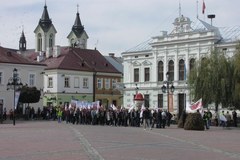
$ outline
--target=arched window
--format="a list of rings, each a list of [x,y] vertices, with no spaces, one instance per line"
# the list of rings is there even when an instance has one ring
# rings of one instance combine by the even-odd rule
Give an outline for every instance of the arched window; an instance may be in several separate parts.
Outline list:
[[[186,77],[184,76],[186,75],[185,72],[185,63],[183,59],[182,58],[179,62],[179,80],[185,80]]]
[[[194,68],[195,64],[195,59],[193,57],[190,61],[190,71]]]
[[[163,63],[164,62],[160,61],[158,63],[158,81],[163,81],[164,69],[163,71],[164,67],[163,69],[164,65],[163,67]]]
[[[173,60],[170,60],[168,64],[168,68],[169,78],[168,80],[173,81],[174,79],[174,64]]]
[[[37,43],[37,49],[38,51],[42,51],[42,37],[40,33],[38,34]]]
[[[49,38],[49,47],[53,47],[53,34],[51,34]]]

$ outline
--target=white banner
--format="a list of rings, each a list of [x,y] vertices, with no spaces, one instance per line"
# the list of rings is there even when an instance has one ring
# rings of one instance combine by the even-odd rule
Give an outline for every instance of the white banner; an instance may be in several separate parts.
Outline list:
[[[20,95],[20,91],[15,91],[15,98],[14,103],[15,105],[14,107],[16,110],[17,106],[19,99]]]

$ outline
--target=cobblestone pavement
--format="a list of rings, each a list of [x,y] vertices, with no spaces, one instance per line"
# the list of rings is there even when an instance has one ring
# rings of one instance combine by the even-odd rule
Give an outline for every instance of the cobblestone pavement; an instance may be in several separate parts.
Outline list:
[[[11,124],[0,124],[0,160],[188,160],[192,159],[197,160],[233,160],[240,159],[240,129],[236,128],[231,128],[211,127],[210,130],[204,131],[188,131],[178,128],[174,125],[165,129],[161,129],[143,130],[143,128],[127,127],[98,126],[86,125],[79,125],[67,124],[63,122],[59,124],[55,121],[23,121],[19,122],[17,121],[15,127]]]

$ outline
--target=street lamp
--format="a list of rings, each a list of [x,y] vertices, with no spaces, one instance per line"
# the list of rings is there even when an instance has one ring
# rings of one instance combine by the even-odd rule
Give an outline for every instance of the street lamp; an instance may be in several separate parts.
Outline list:
[[[169,113],[169,94],[170,92],[173,93],[175,89],[175,88],[172,81],[170,80],[169,79],[169,72],[166,73],[167,81],[165,81],[163,82],[163,86],[161,88],[163,93],[167,93],[167,109]]]
[[[14,103],[16,103],[15,99],[16,95],[16,90],[20,90],[18,89],[22,88],[23,84],[22,85],[21,80],[18,76],[17,70],[18,69],[14,68],[13,73],[13,77],[10,77],[8,80],[7,86],[7,90],[10,89],[12,89],[14,92],[14,98],[13,113],[13,125],[15,125],[15,108],[16,104]]]

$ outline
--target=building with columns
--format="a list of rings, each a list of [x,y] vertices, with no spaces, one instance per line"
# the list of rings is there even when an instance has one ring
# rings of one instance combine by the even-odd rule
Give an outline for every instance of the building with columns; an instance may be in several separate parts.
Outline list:
[[[124,98],[124,106],[128,106],[132,104],[134,96],[138,93],[144,94],[144,105],[147,107],[158,108],[162,108],[174,113],[181,113],[187,103],[193,103],[187,87],[186,81],[186,76],[193,66],[196,61],[209,55],[213,49],[216,49],[230,57],[234,54],[235,48],[237,44],[237,38],[235,36],[239,35],[239,29],[219,28],[211,25],[206,22],[199,19],[196,20],[195,26],[192,25],[192,22],[189,18],[182,15],[182,16],[176,18],[173,23],[173,28],[171,32],[163,31],[158,35],[153,37],[134,48],[122,53],[124,70],[124,90],[123,94]],[[173,93],[170,90],[169,94],[163,92],[162,88],[167,80],[173,84],[169,84],[169,89],[173,85],[175,89]],[[232,37],[228,37],[230,32],[234,31],[238,34],[231,33]],[[234,34],[234,39],[232,38]]]

